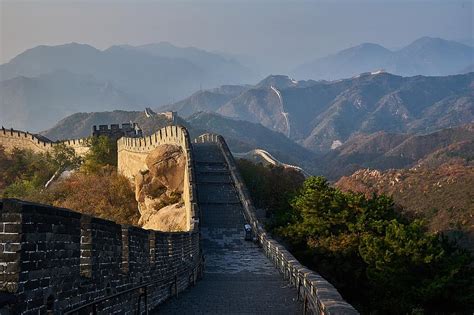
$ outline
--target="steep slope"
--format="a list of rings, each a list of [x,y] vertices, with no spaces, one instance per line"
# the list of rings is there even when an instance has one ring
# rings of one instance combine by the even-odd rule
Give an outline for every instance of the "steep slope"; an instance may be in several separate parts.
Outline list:
[[[261,124],[269,128],[283,133],[289,136],[290,132],[290,126],[283,105],[281,94],[279,90],[272,86],[269,88],[261,88],[251,89],[243,93],[237,97],[231,100],[217,110],[217,113],[230,117],[244,120]]]
[[[369,72],[384,69],[389,72],[403,76],[424,75],[447,75],[460,73],[461,70],[474,63],[474,48],[457,42],[437,38],[423,37],[416,40],[407,46],[397,51],[391,51],[379,45],[368,43],[346,49],[329,56],[317,59],[297,67],[292,74],[301,78],[323,79],[332,80],[354,76],[364,72]]]
[[[106,110],[127,108],[129,104],[135,103],[136,99],[132,96],[123,92],[107,82],[97,81],[94,77],[86,75],[78,75],[63,71],[57,71],[52,73],[33,78],[20,77],[0,82],[0,125],[36,132],[50,126],[61,118],[71,114],[79,110],[90,111],[100,108]]]
[[[342,176],[347,176],[361,168],[369,168],[382,170],[412,167],[421,163],[433,166],[449,161],[457,157],[466,158],[470,155],[474,145],[474,123],[459,127],[446,129],[424,135],[408,134],[393,134],[382,132],[366,135],[356,135],[342,145],[326,154],[317,160],[318,171],[331,179],[336,180]]]
[[[403,207],[403,211],[407,216],[422,218],[427,222],[430,230],[435,232],[442,231],[454,234],[462,231],[464,235],[460,243],[474,251],[474,218],[473,214],[474,208],[474,166],[463,160],[446,162],[436,167],[419,166],[409,169],[393,169],[382,172],[368,169],[358,171],[348,177],[341,178],[335,185],[345,191],[361,192],[369,196],[373,193],[391,195],[395,202]],[[473,155],[474,151],[471,151],[471,159]]]
[[[311,150],[325,152],[343,143],[358,133],[371,133],[382,131],[394,133],[421,132],[433,131],[474,121],[474,73],[442,77],[401,77],[382,72],[371,74],[366,74],[350,79],[335,81],[292,81],[288,78],[286,82],[279,77],[271,76],[255,87],[245,91],[217,109],[217,113],[234,118],[259,123],[270,129],[283,133]],[[280,88],[274,87],[272,83],[279,84]]]
[[[201,90],[192,94],[191,96],[181,101],[168,105],[163,106],[159,108],[159,111],[176,111],[181,117],[187,117],[195,113],[203,111],[208,112],[214,112],[227,102],[237,96],[248,88],[247,86],[233,85],[227,85],[209,90]]]
[[[245,121],[230,119],[216,114],[208,113],[196,113],[188,118],[187,121],[191,128],[199,132],[204,131],[216,133],[223,135],[233,152],[247,152],[256,149],[263,149],[268,151],[281,161],[290,164],[296,164],[301,166],[306,161],[310,161],[314,154],[300,146],[281,134],[270,130],[261,125]]]
[[[114,124],[120,124],[129,122],[133,122],[137,123],[145,135],[150,135],[163,127],[173,123],[165,116],[160,114],[148,115],[143,111],[126,111],[114,110],[116,111],[102,112],[76,113],[67,117],[66,117],[58,122],[51,128],[40,133],[51,140],[74,139],[90,136],[94,125],[99,125],[103,124],[107,125]]]

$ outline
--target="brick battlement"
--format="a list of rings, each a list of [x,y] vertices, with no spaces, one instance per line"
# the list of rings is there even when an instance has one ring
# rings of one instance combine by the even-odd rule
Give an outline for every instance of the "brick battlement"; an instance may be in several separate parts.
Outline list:
[[[141,285],[147,284],[147,302],[149,307],[154,307],[167,298],[183,290],[195,281],[200,271],[201,261],[198,231],[169,233],[147,230],[92,217],[64,209],[10,199],[0,200],[0,265],[2,269],[0,288],[11,302],[9,309],[15,313],[27,313],[36,314],[51,311],[55,313],[63,313],[97,299]],[[98,305],[97,311],[105,313],[130,313],[136,309],[139,291],[133,291],[126,295],[108,300]],[[4,312],[8,306],[1,305]]]
[[[65,144],[73,148],[78,155],[84,155],[88,150],[88,138],[59,141],[52,141],[40,135],[32,134],[31,133],[12,129],[1,128],[0,131],[0,146],[2,146],[8,151],[14,150],[12,148],[29,149],[36,153],[45,153],[50,150],[55,146],[59,144]]]
[[[94,125],[92,131],[92,136],[107,136],[111,138],[116,140],[124,136],[127,137],[142,137],[143,135],[142,131],[136,123],[124,123],[120,126],[119,124],[103,125]]]
[[[36,148],[36,150],[42,151],[46,151],[50,149],[54,144],[54,142],[44,137],[33,134],[27,132],[11,129],[6,129],[2,127],[0,131],[0,145],[4,145],[7,149],[16,142],[28,143],[32,146]]]

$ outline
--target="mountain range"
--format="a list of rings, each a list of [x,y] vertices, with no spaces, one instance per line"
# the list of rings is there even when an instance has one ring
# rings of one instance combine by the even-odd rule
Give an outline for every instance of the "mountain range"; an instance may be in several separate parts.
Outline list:
[[[199,111],[215,112],[228,117],[258,123],[270,129],[281,133],[310,150],[324,153],[339,146],[358,134],[369,134],[381,131],[392,133],[424,133],[472,122],[474,118],[474,73],[440,77],[417,76],[413,77],[403,77],[383,72],[378,72],[360,75],[349,79],[333,81],[297,81],[286,76],[269,76],[256,85],[242,87],[241,94],[237,88],[234,93],[224,95],[218,90],[199,91],[182,101],[160,108],[175,111],[186,116]]]
[[[252,71],[235,61],[216,54],[190,47],[182,48],[166,43],[138,46],[113,46],[104,50],[99,50],[91,46],[83,44],[72,43],[58,46],[37,46],[20,54],[7,63],[0,65],[0,124],[36,131],[50,127],[52,122],[74,112],[88,111],[92,108],[104,110],[117,109],[137,109],[165,104],[183,98],[202,87],[210,88],[225,84],[233,84],[257,80]],[[38,118],[37,113],[42,113]]]
[[[191,47],[176,47],[168,42],[136,46],[118,45],[101,51],[89,45],[73,43],[55,46],[38,46],[25,51],[7,63],[0,65],[0,125],[28,130],[35,132],[48,128],[52,123],[72,113],[118,109],[129,110],[163,106],[178,110],[185,117],[199,111],[214,111],[227,116],[260,123],[274,130],[279,131],[313,150],[325,150],[333,144],[322,143],[321,132],[331,128],[331,124],[323,126],[320,121],[333,118],[314,117],[323,113],[313,111],[315,107],[326,108],[325,100],[337,103],[334,97],[351,102],[355,100],[349,95],[340,95],[349,82],[357,82],[357,78],[347,79],[342,83],[332,81],[292,80],[284,76],[272,75],[253,86],[241,84],[257,82],[255,67],[242,65],[228,54],[211,52]],[[383,68],[392,73],[407,75],[440,75],[471,72],[473,65],[473,48],[460,43],[434,38],[424,37],[404,48],[396,51],[390,51],[376,44],[363,44],[307,64],[299,68],[309,73],[294,72],[297,77],[328,80],[343,77],[365,77],[361,73]],[[342,130],[334,130],[332,141],[343,141],[347,135]],[[295,105],[290,93],[296,97],[303,96],[302,103],[314,102],[313,104]],[[194,97],[175,104],[177,100],[185,98],[195,92]],[[312,121],[301,123],[301,116]],[[405,128],[399,128],[398,132],[404,132]],[[363,115],[362,120],[370,119]]]
[[[366,72],[372,72],[381,69],[398,75],[407,76],[421,75],[438,76],[458,74],[474,64],[474,47],[457,42],[446,40],[440,38],[422,37],[403,48],[393,51],[375,43],[365,43],[343,50],[331,55],[313,60],[296,67],[292,73],[295,77],[304,78],[332,80],[350,77]]]
[[[280,133],[270,130],[259,124],[231,119],[215,113],[197,112],[186,118],[176,117],[174,123],[185,126],[193,138],[207,132],[220,134],[224,136],[232,151],[244,153],[256,149],[264,149],[270,152],[277,158],[286,163],[302,165],[306,165],[306,161],[312,161],[314,157],[313,153],[297,144]],[[148,115],[143,111],[131,111],[115,110],[115,111],[81,113],[73,114],[59,121],[51,128],[41,132],[41,135],[53,140],[73,139],[87,137],[91,135],[92,126],[103,124],[119,124],[131,121],[137,123],[146,135],[150,135],[163,127],[172,123],[165,115],[157,114]]]

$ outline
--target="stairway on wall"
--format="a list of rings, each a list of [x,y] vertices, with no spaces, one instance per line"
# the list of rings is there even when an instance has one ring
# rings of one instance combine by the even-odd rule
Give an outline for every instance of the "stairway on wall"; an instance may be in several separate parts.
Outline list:
[[[155,313],[172,314],[211,313],[216,314],[256,313],[291,314],[302,313],[302,304],[296,300],[296,290],[287,283],[257,245],[244,239],[244,228],[245,220],[241,204],[225,160],[216,143],[201,143],[193,145],[199,206],[201,213],[200,224],[202,236],[202,247],[205,260],[204,278],[193,287],[155,309]]]

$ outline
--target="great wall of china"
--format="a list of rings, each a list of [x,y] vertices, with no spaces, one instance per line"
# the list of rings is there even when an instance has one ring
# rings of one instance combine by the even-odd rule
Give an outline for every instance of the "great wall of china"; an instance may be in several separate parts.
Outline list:
[[[208,134],[199,137],[192,143],[186,128],[177,126],[169,126],[148,137],[136,138],[122,138],[118,140],[118,171],[131,179],[144,170],[144,160],[149,152],[161,144],[173,144],[181,147],[186,156],[185,185],[183,196],[186,205],[188,228],[185,232],[162,232],[142,229],[88,216],[68,210],[11,199],[0,200],[1,225],[0,230],[0,313],[48,314],[113,313],[126,314],[156,312],[158,308],[161,313],[191,313],[195,312],[226,313],[232,311],[274,313],[357,314],[356,310],[342,298],[335,288],[319,275],[303,266],[281,245],[270,237],[256,217],[254,207],[225,141],[221,136]],[[17,146],[44,153],[55,145],[24,132],[9,130],[0,130],[0,144],[9,149]],[[80,154],[87,152],[86,139],[61,142],[73,147]],[[246,222],[252,226],[255,242],[244,241],[243,226]],[[222,299],[216,298],[217,289]]]
[[[9,151],[16,147],[16,148],[27,149],[37,153],[44,153],[51,150],[54,146],[62,143],[73,148],[78,155],[84,155],[88,151],[87,138],[82,139],[66,140],[58,142],[54,142],[47,139],[43,137],[26,132],[10,129],[1,128],[0,131],[0,144],[8,151]]]

